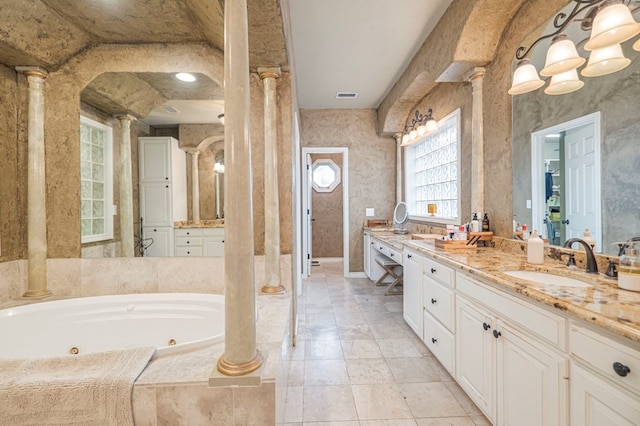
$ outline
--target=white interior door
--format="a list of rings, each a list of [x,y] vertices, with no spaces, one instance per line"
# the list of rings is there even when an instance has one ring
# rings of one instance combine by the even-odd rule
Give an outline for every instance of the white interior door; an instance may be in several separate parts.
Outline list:
[[[585,229],[590,229],[593,238],[598,239],[596,232],[596,172],[597,164],[595,163],[596,151],[594,139],[594,125],[591,123],[584,126],[566,131],[565,136],[565,183],[566,189],[565,193],[566,207],[565,219],[566,223],[566,238],[581,238]]]
[[[305,156],[304,173],[304,187],[305,211],[303,211],[304,220],[303,245],[304,267],[303,276],[309,277],[311,275],[312,255],[312,201],[311,158],[311,154],[307,153]]]

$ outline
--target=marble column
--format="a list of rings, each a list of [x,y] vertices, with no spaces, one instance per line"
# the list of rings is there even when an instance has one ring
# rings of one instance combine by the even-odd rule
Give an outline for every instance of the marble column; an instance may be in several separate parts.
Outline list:
[[[242,376],[257,370],[263,363],[262,355],[256,346],[256,311],[254,265],[254,246],[252,192],[252,177],[250,143],[250,91],[249,80],[247,0],[225,1],[224,25],[225,31],[224,68],[225,130],[225,225],[225,351],[217,363],[217,370],[224,375],[233,376]]]
[[[128,114],[115,115],[120,123],[121,134],[120,143],[120,165],[119,169],[120,173],[119,184],[119,212],[121,243],[121,257],[135,257],[133,205],[133,193],[131,147],[131,122],[136,118]]]
[[[396,142],[396,204],[400,203],[403,199],[402,192],[402,178],[403,174],[402,163],[402,149],[401,145],[402,141],[402,135],[403,134],[399,133],[394,135]]]
[[[279,200],[277,164],[277,114],[276,81],[280,75],[280,68],[258,68],[258,73],[264,84],[264,177],[265,237],[264,241],[265,263],[265,284],[262,288],[262,292],[269,293],[281,293],[285,291],[281,283],[280,264],[280,255]]]
[[[26,67],[16,67],[17,72],[21,72],[27,77],[29,88],[28,121],[28,174],[27,189],[28,217],[27,221],[28,231],[28,283],[27,290],[23,296],[29,298],[40,298],[48,296],[52,293],[47,289],[47,231],[45,163],[44,120],[44,82],[48,73],[40,67]]]
[[[472,211],[477,213],[484,212],[484,145],[483,122],[483,78],[485,74],[485,68],[477,67],[471,70],[467,75],[466,79],[471,82],[473,91],[472,112],[472,136],[471,193],[471,203]]]
[[[192,177],[191,181],[192,197],[192,219],[195,223],[200,221],[200,201],[199,194],[200,196],[199,183],[199,173],[198,162],[200,153],[197,149],[193,149],[188,151],[191,157],[191,161]]]

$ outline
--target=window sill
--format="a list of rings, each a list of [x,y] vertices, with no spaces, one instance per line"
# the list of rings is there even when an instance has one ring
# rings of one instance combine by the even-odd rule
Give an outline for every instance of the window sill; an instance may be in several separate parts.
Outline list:
[[[460,221],[459,219],[434,216],[417,216],[409,215],[409,219],[411,222],[423,224],[435,224],[450,225],[448,224],[457,225],[461,225]]]

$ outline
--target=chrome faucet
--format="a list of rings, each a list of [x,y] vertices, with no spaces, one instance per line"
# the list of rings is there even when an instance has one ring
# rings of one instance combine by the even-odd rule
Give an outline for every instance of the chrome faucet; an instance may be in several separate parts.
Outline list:
[[[572,244],[577,242],[583,245],[585,249],[586,255],[586,272],[596,274],[598,273],[598,268],[594,253],[592,247],[585,241],[579,238],[570,238],[564,243],[563,247],[567,248],[571,248]]]

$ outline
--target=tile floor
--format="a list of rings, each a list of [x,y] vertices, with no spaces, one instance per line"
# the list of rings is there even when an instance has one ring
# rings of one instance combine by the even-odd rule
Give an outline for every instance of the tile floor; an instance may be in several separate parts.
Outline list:
[[[484,416],[402,319],[402,296],[383,296],[384,287],[377,287],[368,279],[343,279],[343,262],[321,260],[319,266],[313,266],[312,276],[303,283],[304,290],[299,302],[299,334],[290,369],[285,409],[285,425],[327,425],[346,426],[369,425],[453,425],[458,426],[491,425]]]

